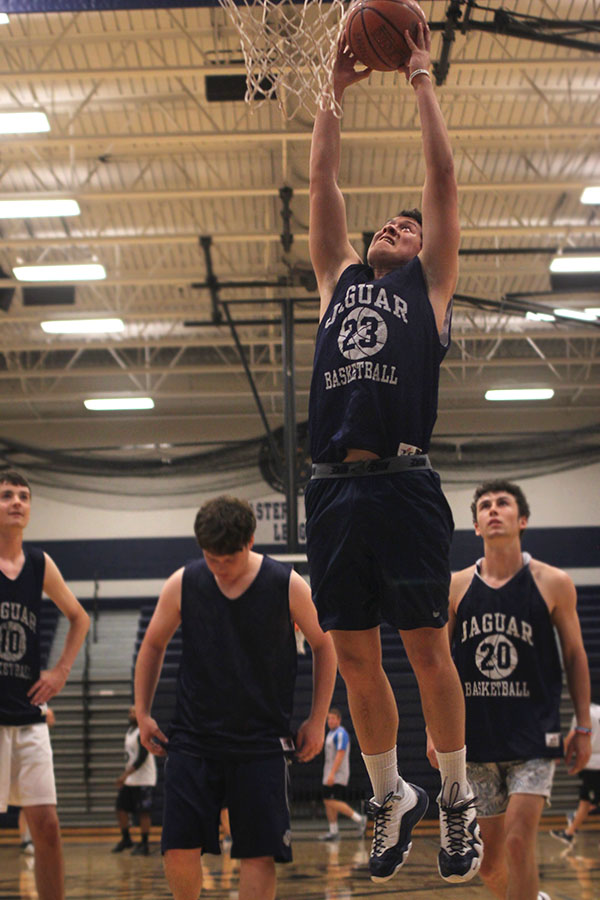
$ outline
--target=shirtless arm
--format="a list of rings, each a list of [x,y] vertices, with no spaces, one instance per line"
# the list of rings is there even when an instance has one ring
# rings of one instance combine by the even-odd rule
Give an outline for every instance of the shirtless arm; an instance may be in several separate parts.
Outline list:
[[[312,138],[310,160],[310,207],[309,240],[310,255],[320,292],[320,319],[326,311],[339,276],[349,264],[360,262],[360,258],[348,240],[345,203],[338,183],[341,149],[341,130],[340,121],[331,110],[319,109],[316,114]],[[368,76],[371,70],[355,71],[356,59],[347,50],[342,39],[338,45],[333,77],[335,99],[341,103],[344,91],[350,85]]]
[[[151,716],[151,709],[162,666],[166,648],[181,621],[181,592],[183,568],[169,577],[162,590],[156,608],[146,631],[139,651],[135,669],[134,685],[136,717],[140,731],[140,742],[148,750],[156,756],[165,756],[166,752],[162,745],[169,741]]]
[[[581,629],[576,607],[577,600],[575,587],[570,577],[562,570],[538,563],[538,583],[545,599],[550,604],[552,621],[558,631],[569,692],[572,700],[578,725],[587,728],[591,728],[590,713],[591,689],[588,661],[582,638]],[[566,761],[569,774],[576,774],[585,767],[591,754],[591,735],[576,733],[566,746]]]
[[[40,673],[40,677],[27,692],[32,704],[38,705],[47,702],[62,690],[66,682],[72,666],[88,631],[90,622],[88,615],[66,584],[58,568],[50,556],[44,552],[45,564],[43,590],[68,620],[69,626],[61,654],[55,666]]]
[[[309,586],[297,572],[292,571],[289,590],[290,614],[293,621],[297,623],[311,647],[313,658],[313,690],[311,711],[308,718],[303,722],[298,731],[297,744],[297,757],[302,762],[306,762],[315,757],[322,749],[325,735],[325,726],[335,683],[337,667],[337,660],[331,636],[321,630]]]

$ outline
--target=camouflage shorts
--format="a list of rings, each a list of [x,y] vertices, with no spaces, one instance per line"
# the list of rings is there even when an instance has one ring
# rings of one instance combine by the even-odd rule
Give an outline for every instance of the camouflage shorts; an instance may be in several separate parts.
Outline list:
[[[479,816],[486,817],[500,815],[506,811],[510,794],[528,794],[544,796],[549,802],[555,767],[555,760],[542,758],[527,760],[519,760],[495,763],[487,763],[467,762],[468,779],[477,798],[476,808]]]

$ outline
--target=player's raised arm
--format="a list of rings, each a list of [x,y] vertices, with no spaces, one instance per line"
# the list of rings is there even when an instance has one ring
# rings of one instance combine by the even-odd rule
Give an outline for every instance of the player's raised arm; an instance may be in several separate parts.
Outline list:
[[[320,318],[325,313],[337,280],[345,267],[360,260],[348,238],[344,198],[338,184],[341,150],[341,134],[340,121],[332,111],[319,109],[316,114],[311,145],[310,166],[310,209],[309,242],[311,260],[317,280],[321,297]],[[344,91],[350,85],[368,76],[371,70],[354,71],[358,60],[350,53],[342,37],[338,45],[333,75],[335,99],[341,104]]]
[[[458,275],[458,255],[460,232],[458,209],[458,196],[451,145],[446,125],[430,77],[422,71],[412,79],[411,86],[415,93],[421,125],[423,151],[425,162],[426,174],[422,197],[423,229],[423,246],[419,254],[427,282],[430,300],[433,306],[439,331],[442,331],[447,307],[456,286]],[[416,41],[405,31],[405,39],[412,51],[409,63],[403,68],[408,77],[419,70],[429,70],[431,39],[429,28],[419,25]]]
[[[158,602],[143,639],[136,662],[134,684],[136,718],[140,731],[140,740],[143,746],[155,755],[164,756],[165,751],[162,745],[167,743],[167,739],[151,715],[151,709],[162,666],[166,648],[181,621],[181,591],[183,568],[169,577],[162,590]]]

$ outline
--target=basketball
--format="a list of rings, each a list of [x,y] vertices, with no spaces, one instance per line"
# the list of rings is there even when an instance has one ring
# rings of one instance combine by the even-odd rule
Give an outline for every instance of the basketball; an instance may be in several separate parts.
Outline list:
[[[379,71],[387,71],[396,70],[408,60],[411,52],[404,38],[404,33],[408,28],[414,39],[416,36],[419,22],[426,26],[427,21],[423,11],[415,0],[358,0],[350,7],[345,28],[346,41],[352,53],[367,67]]]

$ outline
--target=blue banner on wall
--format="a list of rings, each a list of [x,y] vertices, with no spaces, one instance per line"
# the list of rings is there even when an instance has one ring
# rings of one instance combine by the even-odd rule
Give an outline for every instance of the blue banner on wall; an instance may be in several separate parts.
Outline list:
[[[46,551],[55,560],[66,580],[167,578],[172,572],[201,553],[193,537],[156,537],[152,538],[129,538],[117,539],[38,541],[32,542]],[[562,568],[594,568],[600,566],[600,528],[583,526],[570,528],[527,528],[523,538],[523,546],[533,557]],[[457,530],[454,535],[450,557],[451,567],[454,571],[470,566],[482,553],[482,543],[472,530]],[[282,553],[286,551],[285,544],[255,547],[259,552]]]
[[[83,11],[104,11],[109,10],[178,8],[218,6],[218,0],[177,0],[173,3],[166,0],[126,0],[0,0],[0,12],[11,13],[33,13]]]

